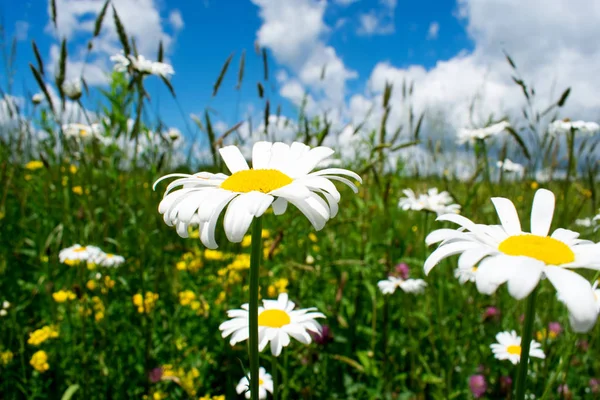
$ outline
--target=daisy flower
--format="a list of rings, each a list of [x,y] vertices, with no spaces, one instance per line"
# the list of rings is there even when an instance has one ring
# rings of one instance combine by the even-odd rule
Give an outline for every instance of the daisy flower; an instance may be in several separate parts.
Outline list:
[[[75,80],[65,81],[61,87],[63,92],[68,98],[72,100],[76,100],[80,98],[82,94],[82,87],[80,79],[73,79]]]
[[[505,172],[511,172],[521,174],[524,172],[524,166],[518,163],[513,162],[509,159],[508,158],[503,161],[499,161],[496,163],[497,167],[501,169]]]
[[[554,121],[549,125],[548,130],[549,134],[554,135],[558,135],[563,134],[570,133],[572,130],[591,135],[600,131],[600,126],[597,122],[574,121],[570,121],[568,118],[563,120],[558,120]]]
[[[134,56],[132,55],[126,56],[121,52],[110,57],[110,60],[114,62],[114,70],[118,72],[127,72],[130,68],[144,74],[156,75],[165,78],[167,78],[175,73],[171,65],[161,62],[155,62],[147,59],[142,55]]]
[[[227,146],[218,150],[232,176],[202,172],[191,175],[185,174],[170,174],[159,179],[154,185],[166,178],[179,177],[169,184],[158,208],[168,226],[176,226],[177,233],[182,237],[188,237],[188,226],[199,225],[200,239],[205,246],[211,249],[218,248],[215,238],[215,229],[220,215],[227,206],[224,218],[224,229],[228,240],[235,243],[241,242],[254,217],[261,217],[271,205],[275,215],[283,215],[289,202],[296,206],[308,219],[316,230],[321,230],[327,221],[337,214],[340,194],[332,181],[337,180],[347,185],[357,193],[357,187],[346,176],[361,182],[361,178],[355,173],[346,169],[332,168],[311,172],[319,162],[329,157],[335,152],[331,148],[321,146],[312,148],[296,141],[290,146],[283,143],[258,142],[253,145],[251,170],[239,149],[234,146]],[[172,190],[180,186],[180,190]]]
[[[519,363],[521,356],[521,337],[518,336],[514,330],[510,332],[507,331],[498,333],[496,336],[497,343],[496,343],[490,345],[496,359],[503,360],[508,360],[515,364]],[[530,346],[529,357],[534,357],[544,359],[545,355],[540,345],[541,344],[532,339]]]
[[[105,267],[117,267],[124,263],[125,261],[124,257],[115,254],[109,253],[101,253],[93,262],[98,265]]]
[[[420,279],[407,279],[405,280],[399,277],[389,276],[388,279],[379,281],[377,284],[380,290],[384,294],[393,294],[396,290],[398,288],[402,289],[405,292],[418,294],[423,293],[425,288],[427,284],[424,280]]]
[[[45,97],[43,93],[37,93],[33,95],[31,99],[32,103],[36,105],[41,103],[44,101]]]
[[[266,372],[265,368],[260,367],[259,372],[259,399],[267,399],[267,392],[273,393],[273,380],[271,375]],[[236,387],[236,391],[239,395],[245,393],[245,398],[250,400],[251,394],[249,388],[249,375],[241,379]]]
[[[259,342],[259,351],[263,351],[266,346],[270,341],[271,352],[275,356],[279,356],[283,348],[290,344],[290,336],[304,344],[311,344],[311,338],[309,332],[321,333],[321,326],[315,318],[325,318],[324,314],[316,312],[317,308],[311,308],[294,310],[295,304],[288,300],[288,293],[281,293],[276,300],[263,300],[263,306],[258,308]],[[230,310],[227,314],[230,319],[219,326],[223,338],[231,335],[230,343],[233,347],[236,343],[249,339],[249,304],[244,304],[241,309]]]
[[[89,261],[94,262],[94,260],[103,255],[103,253],[101,249],[95,246],[82,246],[78,244],[69,247],[61,250],[59,253],[59,261],[66,264],[71,265],[77,264],[81,262],[85,262]]]
[[[66,138],[72,138],[78,141],[80,140],[86,142],[91,141],[95,139],[101,139],[102,135],[100,133],[100,124],[95,124],[89,125],[77,123],[72,123],[61,126]]]
[[[473,143],[478,139],[485,139],[489,137],[497,135],[503,132],[508,128],[510,128],[510,123],[503,121],[484,128],[474,129],[469,129],[465,128],[461,129],[457,132],[457,144],[463,144],[469,142]]]
[[[426,244],[440,243],[439,247],[426,260],[424,268],[426,274],[443,259],[460,253],[459,264],[466,268],[479,265],[474,277],[480,293],[491,294],[503,283],[507,283],[509,292],[515,299],[523,299],[531,293],[543,277],[548,278],[569,310],[571,324],[576,332],[586,332],[594,325],[598,314],[592,289],[589,282],[571,269],[584,267],[600,270],[600,245],[586,240],[579,239],[579,233],[560,228],[548,236],[555,206],[555,198],[552,192],[539,188],[534,197],[531,215],[531,233],[522,231],[521,224],[514,204],[506,198],[491,198],[502,225],[488,225],[476,224],[461,215],[449,214],[438,217],[438,221],[448,221],[460,225],[461,229],[441,229],[431,232],[426,239]]]
[[[434,212],[439,215],[442,215],[448,213],[459,213],[461,207],[457,204],[453,204],[453,200],[450,194],[446,191],[439,192],[437,188],[430,188],[426,194],[420,194],[417,196],[413,190],[409,189],[402,190],[406,197],[400,199],[398,206],[404,210],[422,211],[422,210]]]

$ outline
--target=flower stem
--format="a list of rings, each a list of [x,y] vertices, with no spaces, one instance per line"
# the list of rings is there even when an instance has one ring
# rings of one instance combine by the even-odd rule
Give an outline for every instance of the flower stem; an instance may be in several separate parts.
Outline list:
[[[279,387],[278,370],[278,357],[272,355],[272,367],[273,389],[273,400],[277,400],[278,398]]]
[[[525,317],[522,337],[521,340],[521,354],[517,378],[516,381],[515,400],[523,400],[525,393],[528,364],[529,354],[532,335],[533,322],[535,318],[535,300],[537,292],[537,288],[532,291],[527,300]]]
[[[262,254],[262,217],[254,218],[252,225],[251,247],[250,276],[249,296],[250,294],[249,307],[249,347],[250,369],[250,382],[251,400],[259,400],[259,374],[258,329],[258,298],[259,276],[260,263]]]

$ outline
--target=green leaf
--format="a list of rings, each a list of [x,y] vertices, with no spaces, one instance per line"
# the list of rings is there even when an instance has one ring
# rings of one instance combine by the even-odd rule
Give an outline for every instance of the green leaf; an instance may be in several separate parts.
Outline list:
[[[40,73],[36,70],[34,66],[30,63],[29,65],[31,70],[38,85],[44,94],[47,101],[51,110],[55,114],[54,106],[53,105],[52,100],[46,86]]]
[[[51,18],[55,27],[56,30],[57,26],[57,13],[56,0],[51,0],[50,3],[50,10]]]
[[[570,93],[571,89],[570,87],[563,92],[560,98],[557,103],[556,103],[558,107],[562,107],[565,103]]]
[[[239,90],[241,87],[244,75],[245,63],[245,49],[242,53],[238,72],[238,81],[236,86],[236,90]]]
[[[69,386],[61,398],[61,400],[70,400],[75,393],[79,389],[79,385],[78,384],[74,384],[70,386]]]
[[[39,71],[42,76],[44,75],[44,64],[38,48],[35,42],[35,41],[32,40],[32,46],[35,57],[37,62],[38,68]]]

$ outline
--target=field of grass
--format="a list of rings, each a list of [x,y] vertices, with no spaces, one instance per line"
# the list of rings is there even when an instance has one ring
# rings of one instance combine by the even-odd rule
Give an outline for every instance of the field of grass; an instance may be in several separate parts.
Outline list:
[[[55,80],[32,64],[38,81],[57,87],[52,93],[46,91],[37,105],[4,102],[15,123],[2,126],[0,153],[0,304],[0,399],[237,399],[236,387],[249,367],[246,341],[231,346],[219,329],[230,311],[249,301],[250,245],[247,239],[238,244],[227,241],[220,218],[216,232],[218,250],[206,250],[193,227],[185,240],[165,224],[157,209],[168,183],[161,182],[153,192],[152,184],[167,173],[228,172],[217,151],[227,144],[251,147],[232,131],[216,138],[208,113],[196,121],[203,136],[197,144],[205,158],[176,145],[163,127],[146,121],[145,79],[161,79],[138,71],[112,72],[110,87],[94,93],[102,99],[94,110],[84,100],[63,92],[64,69]],[[341,194],[339,213],[317,232],[300,210],[290,205],[284,215],[264,214],[263,223],[263,259],[259,275],[260,299],[274,299],[284,291],[299,308],[314,307],[324,315],[323,332],[306,345],[294,340],[275,358],[268,348],[260,354],[260,363],[273,377],[279,399],[426,399],[511,398],[518,366],[495,358],[490,348],[500,331],[522,332],[526,301],[512,298],[503,284],[494,295],[480,294],[472,281],[461,283],[455,276],[457,256],[444,260],[426,277],[423,264],[436,246],[425,245],[426,234],[438,228],[456,228],[454,224],[436,221],[435,212],[400,209],[398,203],[406,188],[421,194],[432,188],[450,192],[462,215],[479,224],[499,224],[491,197],[506,197],[514,202],[526,232],[532,203],[537,188],[547,188],[557,195],[553,226],[581,232],[584,239],[600,242],[600,232],[575,221],[598,214],[598,134],[570,133],[552,136],[538,121],[510,121],[511,125],[533,128],[472,141],[472,146],[448,148],[421,132],[421,119],[411,117],[410,128],[401,133],[386,130],[385,120],[391,111],[383,97],[380,129],[356,128],[361,138],[359,157],[341,160],[341,167],[357,172],[363,178],[357,193],[334,181]],[[531,358],[526,390],[538,399],[600,399],[599,326],[584,334],[572,331],[567,310],[548,281],[540,281],[532,337],[541,344],[545,359]],[[466,179],[446,170],[424,174],[396,155],[417,146],[437,157],[473,156],[477,167]],[[59,259],[59,251],[75,244],[92,245],[125,259],[118,267]],[[296,139],[314,148],[332,135],[324,120],[300,114]],[[423,292],[396,291],[384,296],[377,284],[389,276],[407,276],[427,282]],[[524,159],[525,174],[497,173],[496,160]],[[66,123],[76,114],[85,127],[70,136]],[[598,272],[582,268],[577,271],[591,283],[598,279]],[[569,93],[552,104],[551,115],[564,104]],[[554,171],[554,178],[542,181],[536,171]],[[261,139],[277,141],[277,130],[269,130]],[[89,126],[99,122],[98,136]],[[131,43],[122,31],[124,44]]]

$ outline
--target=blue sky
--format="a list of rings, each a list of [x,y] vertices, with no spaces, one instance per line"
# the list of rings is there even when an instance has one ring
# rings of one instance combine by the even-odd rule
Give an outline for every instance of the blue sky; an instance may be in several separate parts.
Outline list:
[[[352,123],[366,112],[369,105],[379,103],[384,84],[387,80],[399,86],[404,79],[415,81],[418,90],[413,103],[417,111],[426,111],[453,127],[481,124],[491,114],[498,116],[514,114],[523,103],[518,88],[514,88],[502,51],[510,51],[526,79],[534,80],[540,98],[549,99],[567,85],[574,88],[568,115],[595,119],[599,118],[600,102],[595,94],[600,88],[593,71],[600,58],[600,49],[595,38],[600,34],[597,22],[600,12],[585,0],[576,0],[577,8],[568,0],[461,0],[457,1],[435,0],[423,2],[396,0],[234,0],[214,1],[119,0],[114,2],[127,30],[136,40],[147,58],[155,58],[158,38],[165,38],[168,58],[177,73],[172,79],[183,114],[158,79],[147,80],[154,106],[159,108],[161,117],[171,126],[182,128],[189,113],[202,113],[206,106],[216,110],[215,119],[228,126],[249,115],[257,117],[264,104],[256,97],[256,82],[262,78],[262,60],[253,52],[257,41],[269,51],[270,82],[266,89],[273,109],[281,103],[285,115],[295,118],[300,93],[309,93],[312,115],[328,110],[337,124]],[[37,91],[27,65],[34,60],[29,41],[36,40],[49,70],[56,63],[57,35],[50,27],[47,4],[43,0],[4,3],[0,10],[8,35],[19,37],[14,94],[24,95],[23,86],[32,92]],[[67,72],[77,76],[83,64],[82,52],[91,36],[91,24],[104,0],[57,0],[59,19],[59,36],[67,35],[71,57]],[[110,69],[109,54],[117,49],[110,10],[102,33],[95,43],[96,52],[86,67],[88,80],[102,87],[103,71]],[[233,52],[235,57],[218,96],[211,98],[212,86],[224,61]],[[247,52],[244,86],[240,94],[234,90],[240,53]],[[481,97],[475,118],[468,116],[468,108],[476,95]],[[327,79],[320,81],[314,74],[327,63]],[[405,116],[395,112],[389,123],[398,125]],[[401,100],[395,96],[392,102],[399,107]]]
[[[173,42],[168,51],[168,56],[176,71],[172,81],[178,94],[178,98],[185,113],[198,113],[208,106],[216,109],[224,121],[231,123],[242,117],[248,104],[256,104],[256,81],[262,77],[262,59],[254,51],[257,31],[261,26],[260,8],[249,1],[206,2],[171,1],[154,4],[164,22],[172,10],[178,10],[183,18],[183,26],[174,36]],[[363,0],[347,5],[330,3],[324,14],[324,21],[329,30],[322,36],[324,41],[335,49],[346,66],[357,72],[357,78],[348,81],[346,100],[353,92],[363,92],[373,67],[383,59],[399,67],[417,64],[430,68],[440,59],[449,59],[463,49],[471,49],[472,43],[465,31],[465,21],[455,17],[456,5],[453,1],[411,2],[385,20],[390,32],[383,34],[359,34],[360,24],[359,16],[384,8],[380,2]],[[30,41],[35,39],[47,63],[51,63],[50,47],[57,44],[57,38],[48,30],[49,16],[47,6],[39,7],[42,1],[5,3],[2,14],[10,36],[16,35],[19,39],[15,92],[21,95],[23,86],[33,92],[37,91],[26,64],[34,61]],[[151,91],[160,101],[161,115],[171,124],[182,127],[181,114],[158,80],[149,81]],[[278,70],[290,71],[289,66],[278,64],[269,51],[271,83],[267,88],[272,102],[280,104],[289,115],[297,110],[293,103],[279,96],[275,76]],[[216,99],[211,96],[212,86],[224,61],[233,52],[235,57],[227,77]],[[240,95],[234,90],[240,54],[246,49],[246,78]],[[85,47],[90,33],[72,35],[69,39],[70,53]],[[440,27],[436,35],[429,34],[431,23]],[[93,13],[81,16],[81,21],[93,21]],[[112,17],[109,10],[107,20]],[[156,57],[154,53],[146,57]]]

